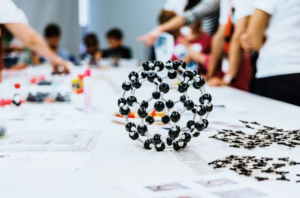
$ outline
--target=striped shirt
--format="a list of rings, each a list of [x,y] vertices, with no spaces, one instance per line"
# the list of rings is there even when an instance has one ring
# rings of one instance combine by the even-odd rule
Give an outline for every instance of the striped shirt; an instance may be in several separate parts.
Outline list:
[[[209,34],[209,35],[213,35],[216,31],[218,27],[219,16],[220,6],[220,0],[202,0],[201,2],[190,10],[184,13],[182,16],[187,26],[193,23],[198,20],[203,20],[203,27],[202,25],[203,30]]]

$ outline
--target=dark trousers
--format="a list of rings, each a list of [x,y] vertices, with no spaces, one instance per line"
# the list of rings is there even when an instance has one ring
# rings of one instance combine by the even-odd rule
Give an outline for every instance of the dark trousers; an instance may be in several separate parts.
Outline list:
[[[256,80],[255,89],[255,93],[259,95],[277,100],[292,104],[299,106],[300,106],[300,73],[296,73],[298,74],[291,74],[275,76],[263,78],[260,78]]]

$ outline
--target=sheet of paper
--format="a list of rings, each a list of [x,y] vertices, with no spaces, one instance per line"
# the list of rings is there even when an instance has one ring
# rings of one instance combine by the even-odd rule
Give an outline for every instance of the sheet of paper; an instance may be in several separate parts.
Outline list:
[[[10,153],[0,153],[0,169],[21,170],[75,170],[83,166],[83,164],[92,158],[92,155],[88,153],[83,153],[83,154],[68,152],[70,153],[62,152],[57,153],[35,152],[12,152]]]
[[[174,37],[170,34],[166,33],[162,33],[158,38],[154,46],[155,51],[156,59],[162,61],[162,62],[166,62],[166,61],[171,59],[174,49]]]
[[[212,175],[184,178],[174,178],[167,180],[162,180],[143,182],[128,182],[122,187],[129,192],[139,197],[156,198],[179,198],[181,197],[196,198],[257,198],[261,197],[266,198],[275,198],[284,197],[284,195],[278,192],[274,189],[269,189],[265,187],[262,187],[256,183],[227,174],[216,174]]]

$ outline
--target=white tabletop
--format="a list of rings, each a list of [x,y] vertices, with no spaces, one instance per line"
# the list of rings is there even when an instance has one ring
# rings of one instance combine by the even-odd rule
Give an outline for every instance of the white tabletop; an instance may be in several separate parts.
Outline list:
[[[65,198],[86,197],[90,198],[109,197],[132,197],[132,195],[122,189],[121,185],[128,181],[140,181],[189,176],[193,176],[201,173],[179,160],[178,155],[168,151],[162,152],[150,151],[143,149],[140,143],[130,139],[123,125],[117,125],[111,121],[112,115],[118,110],[117,101],[122,95],[120,87],[130,71],[129,69],[116,69],[98,73],[109,78],[98,78],[93,80],[93,96],[92,100],[93,106],[99,108],[99,113],[86,115],[89,121],[89,128],[102,130],[98,144],[92,153],[95,157],[77,171],[36,170],[30,171],[0,170],[0,191],[1,197],[46,198]],[[244,112],[238,113],[218,114],[212,113],[212,118],[221,120],[225,118],[236,122],[240,119],[250,121],[256,121],[266,125],[287,129],[296,129],[300,128],[299,118],[300,108],[295,106],[276,101],[226,87],[215,88],[207,87],[207,91],[213,96],[213,104],[224,105],[230,107],[234,106],[241,108]],[[265,148],[259,148],[252,150],[230,148],[227,143],[208,138],[217,132],[202,132],[200,136],[192,140],[186,151],[182,151],[181,155],[186,155],[190,152],[199,157],[199,161],[206,163],[231,154],[242,155],[252,155],[270,157],[288,157],[295,161],[300,161],[300,148],[289,148],[275,145]],[[288,195],[299,195],[297,188],[299,184],[290,182],[270,181],[264,181],[259,184],[284,192]],[[152,91],[148,87],[142,90],[150,96]],[[290,168],[298,171],[300,175],[300,165]],[[256,181],[245,177],[249,182]]]

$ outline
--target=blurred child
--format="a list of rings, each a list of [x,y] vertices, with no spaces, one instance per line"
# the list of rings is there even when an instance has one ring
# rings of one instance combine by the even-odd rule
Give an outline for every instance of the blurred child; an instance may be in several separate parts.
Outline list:
[[[98,66],[100,61],[102,57],[102,53],[99,49],[99,42],[97,36],[93,33],[88,33],[84,38],[84,43],[86,48],[86,52],[80,55],[82,61],[90,65],[94,66]]]
[[[132,58],[131,51],[132,50],[128,47],[123,46],[123,34],[121,30],[117,28],[116,28],[109,30],[106,35],[108,45],[108,49],[104,49],[103,52],[103,58],[118,58],[128,59]]]
[[[44,32],[44,34],[46,41],[51,49],[60,57],[73,63],[73,64],[77,64],[76,59],[73,55],[71,55],[67,49],[60,47],[61,31],[60,27],[56,24],[48,24],[45,29]]]
[[[191,33],[187,36],[181,36],[176,39],[174,53],[172,57],[172,60],[177,60],[179,59],[185,61],[188,65],[188,67],[194,70],[198,70],[200,74],[205,74],[208,66],[210,49],[211,37],[206,33],[202,30],[202,21],[198,21],[190,25]]]

